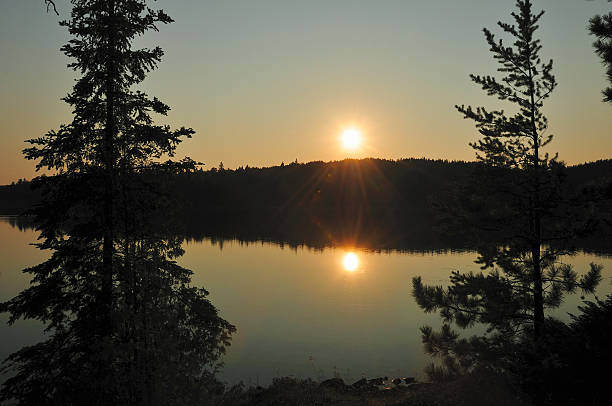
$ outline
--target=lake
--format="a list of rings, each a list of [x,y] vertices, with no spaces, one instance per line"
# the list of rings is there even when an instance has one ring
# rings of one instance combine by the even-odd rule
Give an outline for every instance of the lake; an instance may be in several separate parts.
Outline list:
[[[394,251],[377,252],[341,246],[321,249],[315,249],[264,242],[251,243],[206,238],[202,240],[188,240],[184,243],[185,255],[178,262],[193,271],[193,284],[208,289],[211,300],[223,317],[237,327],[219,378],[230,383],[267,384],[275,377],[286,376],[321,379],[339,375],[349,383],[362,377],[395,376],[423,376],[421,370],[430,358],[423,353],[419,329],[423,325],[440,326],[440,321],[436,314],[425,314],[415,303],[411,293],[411,277],[420,275],[427,284],[446,284],[451,270],[478,271],[475,252],[467,251],[406,252]],[[30,244],[36,241],[36,232],[28,228],[19,228],[7,217],[0,217],[0,302],[11,298],[29,284],[29,276],[21,273],[22,268],[40,263],[46,256]],[[33,321],[20,321],[11,327],[6,326],[7,315],[0,315],[0,357],[5,358],[9,353],[41,339],[42,331],[40,323]],[[590,261],[604,265],[603,278],[597,294],[602,297],[612,292],[612,257],[580,253],[567,259],[579,273],[587,269]],[[552,314],[567,320],[567,312],[574,312],[581,299],[577,294],[566,298],[563,306]]]

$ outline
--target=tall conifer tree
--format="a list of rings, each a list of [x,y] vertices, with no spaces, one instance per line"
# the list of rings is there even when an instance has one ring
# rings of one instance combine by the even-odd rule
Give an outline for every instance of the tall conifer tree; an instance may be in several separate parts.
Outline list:
[[[420,277],[413,278],[413,291],[416,301],[426,312],[439,311],[446,323],[455,323],[463,329],[479,322],[488,326],[486,336],[469,341],[463,340],[446,325],[438,334],[428,327],[422,329],[427,352],[446,357],[446,366],[455,372],[468,369],[486,358],[499,366],[512,361],[512,354],[503,349],[527,337],[537,346],[545,333],[545,309],[559,307],[564,293],[571,293],[580,288],[587,292],[593,292],[600,279],[600,266],[593,264],[588,272],[580,279],[571,266],[559,262],[559,256],[572,253],[572,239],[585,223],[575,222],[563,190],[563,165],[542,150],[553,138],[547,132],[548,122],[542,111],[544,102],[558,85],[552,73],[553,62],[542,62],[540,42],[535,36],[543,12],[533,13],[531,0],[517,0],[513,24],[499,22],[498,26],[512,37],[513,44],[509,47],[486,28],[484,34],[502,77],[470,75],[471,79],[489,95],[511,105],[515,111],[511,116],[502,110],[457,106],[458,111],[466,118],[474,121],[482,139],[470,145],[477,151],[477,157],[494,177],[488,181],[479,179],[481,206],[487,210],[487,225],[498,232],[495,239],[483,231],[483,244],[478,261],[489,273],[452,273],[449,288],[423,285]],[[495,207],[487,207],[487,195],[504,195]]]
[[[148,8],[146,0],[73,0],[71,19],[61,22],[74,38],[61,50],[74,61],[69,66],[81,75],[72,90],[64,99],[74,109],[72,122],[29,142],[32,146],[23,151],[27,159],[38,160],[37,169],[51,169],[56,175],[38,177],[34,183],[43,189],[43,203],[34,210],[40,235],[39,249],[50,251],[50,259],[25,271],[33,275],[32,285],[2,306],[1,310],[10,312],[10,323],[20,318],[36,319],[45,323],[48,337],[45,341],[12,354],[4,363],[4,371],[14,375],[3,386],[0,399],[16,401],[20,404],[201,404],[234,327],[218,316],[217,311],[206,298],[207,291],[190,287],[190,272],[174,263],[181,254],[180,241],[150,224],[150,218],[160,213],[164,200],[154,181],[160,174],[192,171],[196,163],[189,159],[161,163],[161,157],[173,156],[178,143],[194,134],[190,128],[173,129],[153,124],[151,113],[166,115],[170,108],[160,101],[134,89],[159,62],[164,54],[160,48],[134,50],[133,41],[147,31],[173,21],[164,11]]]

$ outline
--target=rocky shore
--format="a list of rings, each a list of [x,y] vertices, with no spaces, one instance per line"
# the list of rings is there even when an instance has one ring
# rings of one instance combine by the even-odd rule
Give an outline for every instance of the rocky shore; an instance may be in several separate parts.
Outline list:
[[[228,389],[217,404],[221,405],[288,406],[340,405],[345,406],[481,406],[494,404],[501,406],[522,406],[527,404],[516,398],[515,392],[502,377],[482,374],[466,376],[451,382],[438,383],[420,382],[413,378],[398,378],[382,377],[374,379],[361,379],[352,383],[346,383],[342,378],[333,378],[319,382],[289,378],[278,378],[268,387],[246,387],[239,385]]]

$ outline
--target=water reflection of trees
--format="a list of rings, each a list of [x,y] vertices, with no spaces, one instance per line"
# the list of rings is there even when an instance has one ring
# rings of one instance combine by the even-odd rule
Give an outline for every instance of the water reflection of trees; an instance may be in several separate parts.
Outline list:
[[[227,243],[232,242],[247,246],[264,243],[294,250],[301,248],[320,250],[328,248],[348,246],[360,248],[376,252],[421,252],[444,253],[477,251],[480,245],[468,235],[464,236],[438,229],[432,225],[407,229],[402,232],[391,230],[381,223],[362,226],[359,233],[345,232],[343,226],[335,230],[333,225],[324,229],[318,225],[302,220],[292,223],[285,221],[281,227],[267,222],[260,222],[234,215],[228,216],[219,215],[212,218],[205,216],[186,216],[180,212],[176,212],[164,221],[168,234],[188,242],[201,242],[206,241],[221,248]],[[577,239],[575,247],[579,252],[604,256],[612,255],[612,249],[605,239],[597,238]],[[34,229],[33,218],[26,216],[0,217],[0,221],[6,221],[13,227],[22,231]],[[503,245],[501,238],[498,244]]]

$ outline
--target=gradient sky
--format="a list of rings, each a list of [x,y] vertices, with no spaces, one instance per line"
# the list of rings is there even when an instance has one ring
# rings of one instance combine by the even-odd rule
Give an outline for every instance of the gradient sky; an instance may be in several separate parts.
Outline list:
[[[360,1],[354,0],[246,0],[240,1],[160,0],[156,3],[177,21],[142,39],[141,44],[160,44],[167,53],[161,65],[144,83],[142,89],[171,105],[171,113],[157,122],[193,127],[197,134],[180,147],[178,156],[188,155],[212,168],[222,161],[226,167],[275,165],[283,161],[335,160],[350,157],[473,159],[474,154],[468,143],[478,137],[474,127],[454,110],[454,104],[496,106],[493,99],[484,95],[467,77],[469,73],[491,74],[496,69],[482,35],[482,27],[494,28],[497,20],[509,21],[515,0]],[[69,60],[58,49],[68,38],[65,28],[57,26],[58,19],[67,17],[70,9],[68,0],[57,1],[61,17],[46,13],[42,0],[2,0],[0,19],[0,184],[34,175],[34,163],[21,158],[24,141],[70,121],[70,110],[60,99],[69,91],[75,75],[65,67]],[[546,9],[539,32],[545,59],[553,58],[559,86],[545,107],[555,139],[548,149],[570,164],[612,157],[612,107],[601,102],[605,79],[603,66],[594,54],[586,26],[591,15],[609,12],[612,6],[604,0],[535,0],[536,9]],[[337,137],[341,128],[353,124],[362,128],[366,142],[361,152],[348,153],[340,148]]]

